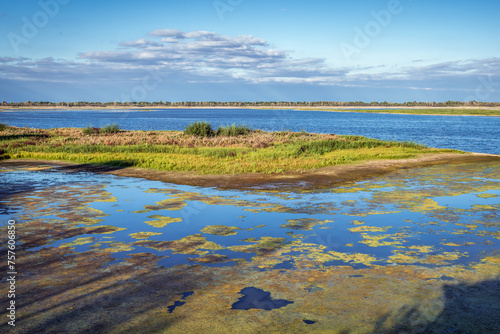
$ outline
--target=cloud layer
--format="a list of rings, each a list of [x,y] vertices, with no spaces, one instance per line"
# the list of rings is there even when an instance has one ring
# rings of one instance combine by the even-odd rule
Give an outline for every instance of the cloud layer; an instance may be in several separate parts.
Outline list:
[[[401,68],[389,68],[383,65],[373,68],[363,68],[329,65],[325,59],[317,58],[299,59],[293,58],[290,52],[273,48],[269,42],[252,36],[241,36],[231,37],[208,31],[183,32],[175,29],[159,29],[151,32],[145,37],[135,41],[125,41],[120,43],[115,50],[109,51],[81,52],[75,60],[49,58],[36,60],[24,58],[0,57],[0,78],[4,81],[34,81],[38,82],[87,83],[103,82],[112,83],[141,81],[148,72],[162,78],[162,82],[234,84],[301,84],[322,86],[382,88],[392,89],[401,88],[420,90],[448,90],[463,91],[465,100],[482,85],[482,97],[498,97],[500,78],[500,58],[457,61],[426,65],[421,61],[415,61],[413,67]]]

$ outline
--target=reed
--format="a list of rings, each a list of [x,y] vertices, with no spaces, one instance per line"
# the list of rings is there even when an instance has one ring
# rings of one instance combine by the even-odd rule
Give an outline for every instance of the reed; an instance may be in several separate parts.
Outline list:
[[[68,128],[47,130],[10,127],[0,132],[0,147],[4,152],[4,157],[70,161],[81,163],[101,164],[124,167],[129,166],[170,171],[191,171],[203,174],[219,174],[300,172],[333,165],[354,163],[361,160],[410,158],[424,153],[454,152],[458,151],[432,149],[420,144],[379,140],[358,136],[343,136],[332,134],[320,134],[284,131],[276,132],[266,132],[241,126],[228,126],[219,132],[220,128],[211,136],[202,136],[188,135],[180,131],[144,131],[94,132],[90,135],[86,134],[86,129]],[[204,131],[206,125],[198,125],[196,129]],[[244,127],[246,133],[240,133]]]

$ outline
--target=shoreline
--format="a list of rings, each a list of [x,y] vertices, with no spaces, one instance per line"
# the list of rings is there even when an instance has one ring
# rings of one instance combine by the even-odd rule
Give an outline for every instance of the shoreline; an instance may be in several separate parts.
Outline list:
[[[0,106],[0,112],[35,110],[46,111],[69,110],[133,110],[140,111],[189,109],[198,110],[284,110],[307,111],[342,112],[354,112],[380,114],[405,115],[440,116],[472,116],[495,117],[500,117],[500,107],[404,107],[383,107],[361,106],[346,106],[326,107],[322,106],[302,107],[278,106],[150,106],[146,107],[134,106],[116,106],[96,107],[92,106],[84,107],[67,107],[63,106],[51,107],[41,107],[37,106],[31,107],[24,106],[20,107],[12,107]],[[498,111],[498,115],[463,113],[465,114],[443,113],[436,112],[434,113],[414,113],[413,110],[473,110]],[[391,110],[408,110],[408,112],[391,112]]]
[[[332,166],[304,172],[291,172],[276,174],[249,173],[243,174],[204,175],[193,172],[182,172],[162,171],[132,167],[112,167],[104,165],[82,164],[64,161],[24,159],[9,159],[0,161],[0,167],[23,167],[27,168],[40,167],[57,167],[64,172],[91,172],[99,174],[108,174],[123,177],[132,177],[165,182],[181,185],[209,187],[224,189],[261,190],[273,190],[278,189],[282,191],[299,190],[312,190],[341,185],[345,183],[364,180],[404,169],[426,167],[447,164],[456,164],[500,161],[500,155],[477,153],[460,154],[456,153],[442,153],[440,154],[426,154],[416,158],[404,159],[370,160],[353,164]]]

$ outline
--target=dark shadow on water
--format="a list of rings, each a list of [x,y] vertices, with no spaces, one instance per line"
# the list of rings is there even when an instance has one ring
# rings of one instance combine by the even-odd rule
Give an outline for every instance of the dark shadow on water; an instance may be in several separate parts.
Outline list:
[[[168,306],[168,312],[171,313],[178,307],[183,305],[187,302],[182,301],[186,298],[194,294],[194,293],[195,292],[192,291],[188,292],[180,293],[182,296],[179,300],[175,301],[173,305]]]
[[[382,317],[377,323],[375,333],[391,334],[402,333],[443,333],[448,334],[471,333],[483,334],[488,333],[500,333],[500,280],[496,279],[482,282],[475,284],[451,284],[443,286],[443,293],[445,301],[443,310],[435,319],[430,322],[426,320],[420,309],[419,305],[414,305],[400,310],[397,316],[397,324],[388,331],[384,325],[388,316]]]
[[[295,302],[282,299],[271,299],[271,293],[254,287],[248,287],[241,290],[240,292],[244,296],[239,298],[239,300],[232,305],[231,309],[236,309],[245,310],[254,309],[271,310],[283,307]]]
[[[64,166],[58,168],[59,171],[70,172],[77,172],[81,171],[90,172],[101,172],[114,171],[120,169],[134,166],[134,162],[129,160],[114,160],[101,164],[83,164]]]

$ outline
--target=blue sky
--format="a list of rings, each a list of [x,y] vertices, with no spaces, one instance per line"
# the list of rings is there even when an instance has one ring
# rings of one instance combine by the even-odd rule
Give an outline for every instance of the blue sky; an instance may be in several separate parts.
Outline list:
[[[0,100],[10,101],[140,101],[274,100],[301,101],[322,100],[345,101],[436,101],[455,100],[500,101],[500,5],[500,1],[361,0],[271,1],[249,0],[134,1],[128,0],[90,1],[72,0],[4,1],[0,10]]]

